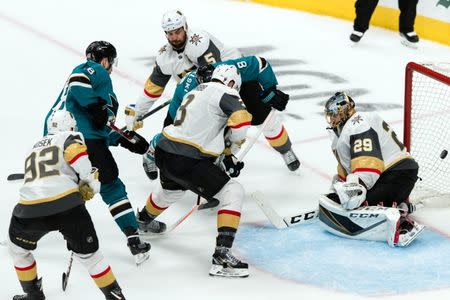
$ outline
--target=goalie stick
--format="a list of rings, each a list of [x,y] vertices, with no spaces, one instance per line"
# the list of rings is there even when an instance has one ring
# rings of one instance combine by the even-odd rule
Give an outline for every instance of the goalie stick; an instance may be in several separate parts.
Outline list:
[[[24,179],[24,173],[12,173],[7,176],[7,181],[11,181],[20,180]]]
[[[283,217],[276,212],[271,205],[266,202],[263,195],[260,191],[255,192],[251,195],[253,199],[266,216],[272,225],[278,229],[282,229],[296,225],[310,223],[314,221],[318,218],[318,208],[314,209],[303,210],[295,215],[291,216]]]

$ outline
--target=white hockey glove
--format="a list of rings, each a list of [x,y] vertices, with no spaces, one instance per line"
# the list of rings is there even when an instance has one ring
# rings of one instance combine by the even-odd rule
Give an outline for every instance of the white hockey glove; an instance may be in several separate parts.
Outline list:
[[[79,191],[83,200],[87,201],[93,198],[95,194],[100,192],[100,188],[101,184],[98,179],[99,173],[97,168],[92,168],[90,173],[88,177],[80,182],[79,187]]]
[[[359,183],[359,177],[354,174],[348,174],[346,182],[338,182],[334,184],[334,188],[336,192],[339,197],[342,207],[347,210],[351,210],[356,208],[360,206],[365,200],[367,191],[365,187]]]
[[[335,190],[334,186],[337,182],[341,182],[341,180],[338,175],[339,174],[335,174],[332,179],[331,184],[328,190],[327,194],[337,193],[336,192],[336,188]]]
[[[126,114],[125,120],[126,126],[129,131],[135,131],[143,127],[143,122],[142,120],[138,121],[139,116],[135,108],[136,104],[130,104],[125,107],[125,116]]]

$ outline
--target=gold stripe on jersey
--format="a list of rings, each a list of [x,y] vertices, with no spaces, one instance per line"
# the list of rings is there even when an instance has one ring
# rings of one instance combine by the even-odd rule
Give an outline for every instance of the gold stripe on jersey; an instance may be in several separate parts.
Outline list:
[[[79,192],[79,189],[77,188],[73,188],[62,193],[51,197],[33,200],[26,200],[22,199],[17,202],[23,205],[31,205],[49,202],[55,201],[60,199],[64,197],[73,193]]]
[[[228,126],[232,128],[239,128],[243,126],[249,125],[251,124],[252,116],[247,110],[242,109],[234,112],[230,115],[227,122],[227,126]]]
[[[180,143],[189,145],[197,149],[201,152],[208,155],[217,157],[221,154],[219,153],[217,153],[203,149],[203,147],[192,142],[184,139],[172,137],[168,133],[163,130],[162,134],[168,139],[172,141]]]
[[[146,95],[152,98],[156,98],[160,97],[164,90],[164,87],[162,87],[154,83],[149,79],[148,78],[145,84],[144,91]]]
[[[381,174],[384,170],[384,164],[383,160],[380,159],[375,157],[369,156],[362,156],[354,158],[351,161],[351,169],[352,173],[353,173],[355,169],[371,169],[378,170]]]
[[[87,152],[87,148],[86,145],[77,143],[72,143],[74,144],[70,144],[64,151],[64,159],[68,162],[70,163],[74,158],[85,152]]]
[[[385,166],[385,170],[389,169],[391,167],[401,161],[405,159],[413,159],[413,157],[409,155],[405,156],[403,156],[396,159],[391,162],[387,165]]]
[[[109,265],[108,268],[104,271],[100,273],[95,275],[91,275],[96,284],[99,288],[102,288],[110,285],[116,281],[116,279]]]

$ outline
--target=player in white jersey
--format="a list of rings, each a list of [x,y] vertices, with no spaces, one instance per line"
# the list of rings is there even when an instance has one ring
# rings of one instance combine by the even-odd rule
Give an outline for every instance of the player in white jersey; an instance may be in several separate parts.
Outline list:
[[[138,99],[135,105],[128,106],[125,112],[127,115],[127,122],[133,123],[136,118],[146,113],[157,99],[161,96],[167,84],[172,76],[178,83],[187,73],[200,66],[230,59],[238,58],[242,56],[238,49],[227,47],[210,33],[202,30],[192,29],[188,27],[185,16],[181,12],[176,10],[165,12],[163,16],[161,24],[166,36],[168,43],[161,47],[156,57],[155,65],[149,77],[146,81],[142,95]],[[135,130],[143,126],[141,121],[133,126]],[[130,116],[135,117],[130,119]]]
[[[156,146],[155,153],[156,164],[160,170],[160,182],[155,191],[151,193],[143,210],[138,213],[138,219],[141,230],[155,232],[154,224],[162,224],[154,219],[172,204],[182,198],[187,188],[208,200],[216,199],[220,201],[217,217],[218,236],[216,242],[216,247],[213,257],[213,265],[210,271],[211,276],[248,277],[248,265],[235,258],[231,253],[231,249],[237,229],[239,225],[242,204],[245,192],[242,186],[236,181],[229,178],[238,176],[243,166],[243,162],[237,162],[234,155],[239,149],[245,138],[246,132],[251,123],[252,116],[248,113],[238,94],[241,83],[241,79],[236,67],[231,65],[221,65],[215,69],[211,82],[200,85],[186,95],[178,111],[173,124],[163,128],[163,136]],[[222,169],[216,162],[220,156],[221,163]],[[225,139],[223,134],[229,128]],[[225,144],[229,145],[225,150]]]
[[[416,223],[408,218],[407,214],[413,211],[413,206],[408,203],[408,198],[418,178],[418,165],[390,127],[378,114],[357,112],[353,99],[343,92],[338,92],[325,103],[325,113],[329,128],[333,133],[332,150],[338,162],[338,173],[335,177],[329,194],[321,197],[319,217],[327,230],[338,235],[358,239],[385,240],[392,246],[406,246],[423,230],[423,226]]]
[[[67,242],[67,248],[73,252],[74,256],[87,270],[107,299],[125,299],[111,269],[99,249],[98,240],[95,229],[90,216],[85,207],[85,201],[90,200],[100,189],[97,169],[93,168],[87,154],[87,148],[82,134],[76,131],[76,122],[70,111],[58,110],[51,115],[49,121],[48,134],[42,138],[33,146],[25,162],[25,174],[24,183],[20,190],[20,199],[13,211],[9,229],[9,251],[13,259],[17,275],[25,294],[14,296],[14,300],[24,299],[33,300],[45,299],[42,287],[42,279],[38,279],[36,263],[31,251],[36,249],[38,241],[46,234],[52,231],[60,231]]]

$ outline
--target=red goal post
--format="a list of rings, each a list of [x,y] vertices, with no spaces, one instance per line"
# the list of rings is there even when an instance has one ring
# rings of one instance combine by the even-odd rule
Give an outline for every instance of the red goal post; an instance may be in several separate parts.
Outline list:
[[[445,198],[442,205],[450,206],[450,155],[446,156],[450,149],[450,63],[422,64],[411,62],[406,65],[405,81],[404,124],[404,144],[419,164],[419,176],[422,180],[418,181],[411,196],[412,202],[421,202],[425,199],[433,199],[434,203],[438,203],[435,198]]]

